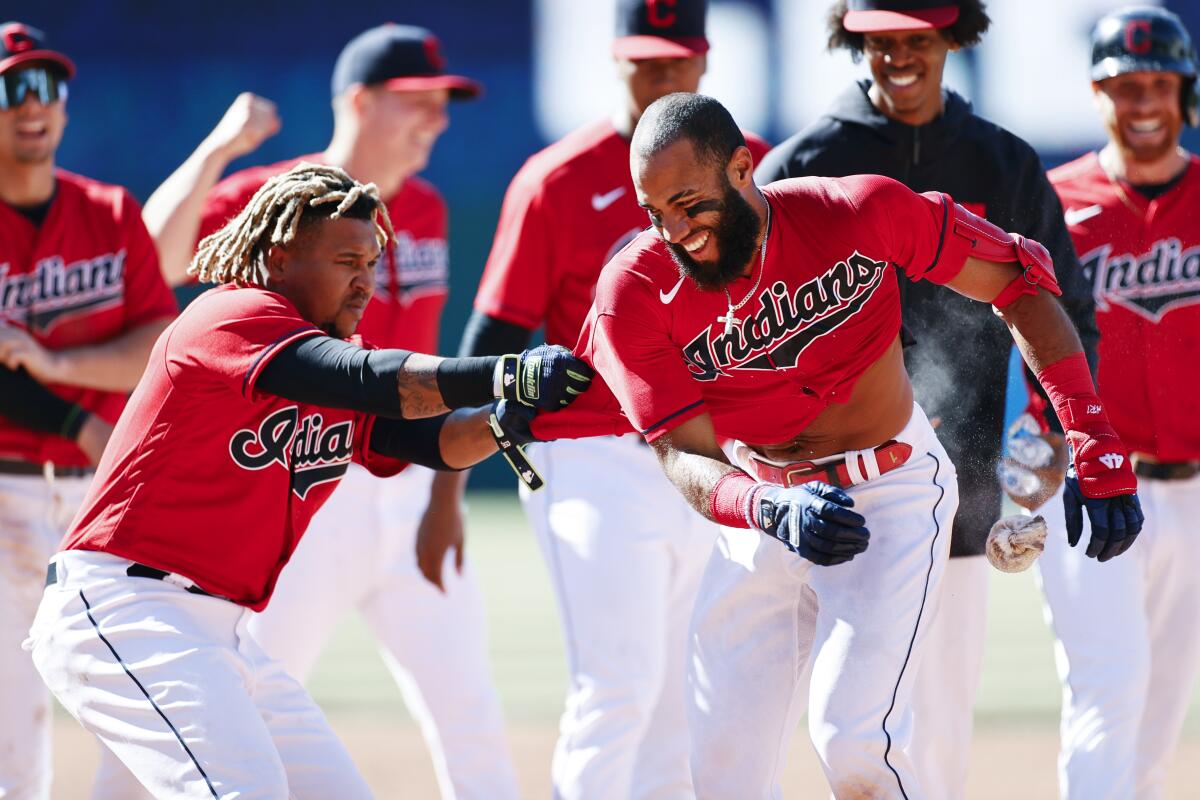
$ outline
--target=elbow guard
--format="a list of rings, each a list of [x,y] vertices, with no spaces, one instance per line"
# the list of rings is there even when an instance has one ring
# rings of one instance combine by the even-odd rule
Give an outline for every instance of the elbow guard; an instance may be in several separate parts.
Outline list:
[[[1055,277],[1052,260],[1047,250],[1039,243],[1018,234],[1010,234],[984,219],[979,217],[957,204],[953,204],[953,218],[950,222],[951,230],[946,243],[947,257],[964,262],[969,257],[995,262],[1016,262],[1023,271],[992,300],[992,306],[1001,311],[1023,295],[1036,295],[1041,287],[1058,297],[1063,293]]]

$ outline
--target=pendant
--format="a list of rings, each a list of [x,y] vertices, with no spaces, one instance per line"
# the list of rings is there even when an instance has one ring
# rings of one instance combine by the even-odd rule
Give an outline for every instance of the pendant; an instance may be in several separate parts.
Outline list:
[[[732,309],[725,315],[716,317],[718,322],[724,322],[724,334],[729,335],[731,334],[735,325],[740,328],[742,322],[735,317],[734,317]]]

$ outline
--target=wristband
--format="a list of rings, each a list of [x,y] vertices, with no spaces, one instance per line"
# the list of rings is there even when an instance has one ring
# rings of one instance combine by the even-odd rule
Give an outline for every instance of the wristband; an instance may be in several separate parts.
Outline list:
[[[1098,422],[1108,425],[1108,420],[1096,391],[1085,356],[1080,352],[1060,360],[1044,368],[1036,374],[1037,379],[1046,391],[1065,430],[1086,430],[1090,424]]]
[[[734,470],[723,475],[715,484],[709,497],[709,515],[712,520],[725,527],[759,529],[755,516],[754,504],[757,496],[764,486],[742,471]]]
[[[80,405],[75,403],[67,413],[62,423],[60,430],[60,435],[71,440],[75,440],[84,424],[90,416],[90,413]]]

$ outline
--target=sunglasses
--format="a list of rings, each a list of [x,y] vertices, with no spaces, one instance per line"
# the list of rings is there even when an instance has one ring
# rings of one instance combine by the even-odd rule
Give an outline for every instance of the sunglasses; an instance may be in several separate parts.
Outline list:
[[[0,75],[0,110],[14,109],[20,107],[31,94],[37,97],[41,104],[46,105],[59,100],[66,100],[68,93],[66,78],[56,71],[42,67],[32,67],[11,70]]]

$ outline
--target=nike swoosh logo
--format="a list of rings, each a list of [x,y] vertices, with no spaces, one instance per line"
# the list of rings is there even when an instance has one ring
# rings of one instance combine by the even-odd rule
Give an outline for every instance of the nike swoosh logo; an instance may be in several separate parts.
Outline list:
[[[621,186],[603,194],[592,194],[591,203],[594,211],[599,212],[604,211],[618,199],[626,193],[626,187]]]
[[[673,300],[682,284],[684,280],[684,276],[681,276],[679,280],[671,290],[670,292],[664,292],[660,289],[659,293],[661,302],[665,305],[669,305]]]
[[[1079,209],[1073,209],[1067,210],[1064,214],[1064,220],[1068,226],[1072,226],[1098,215],[1103,210],[1100,205],[1095,204],[1090,206]]]

